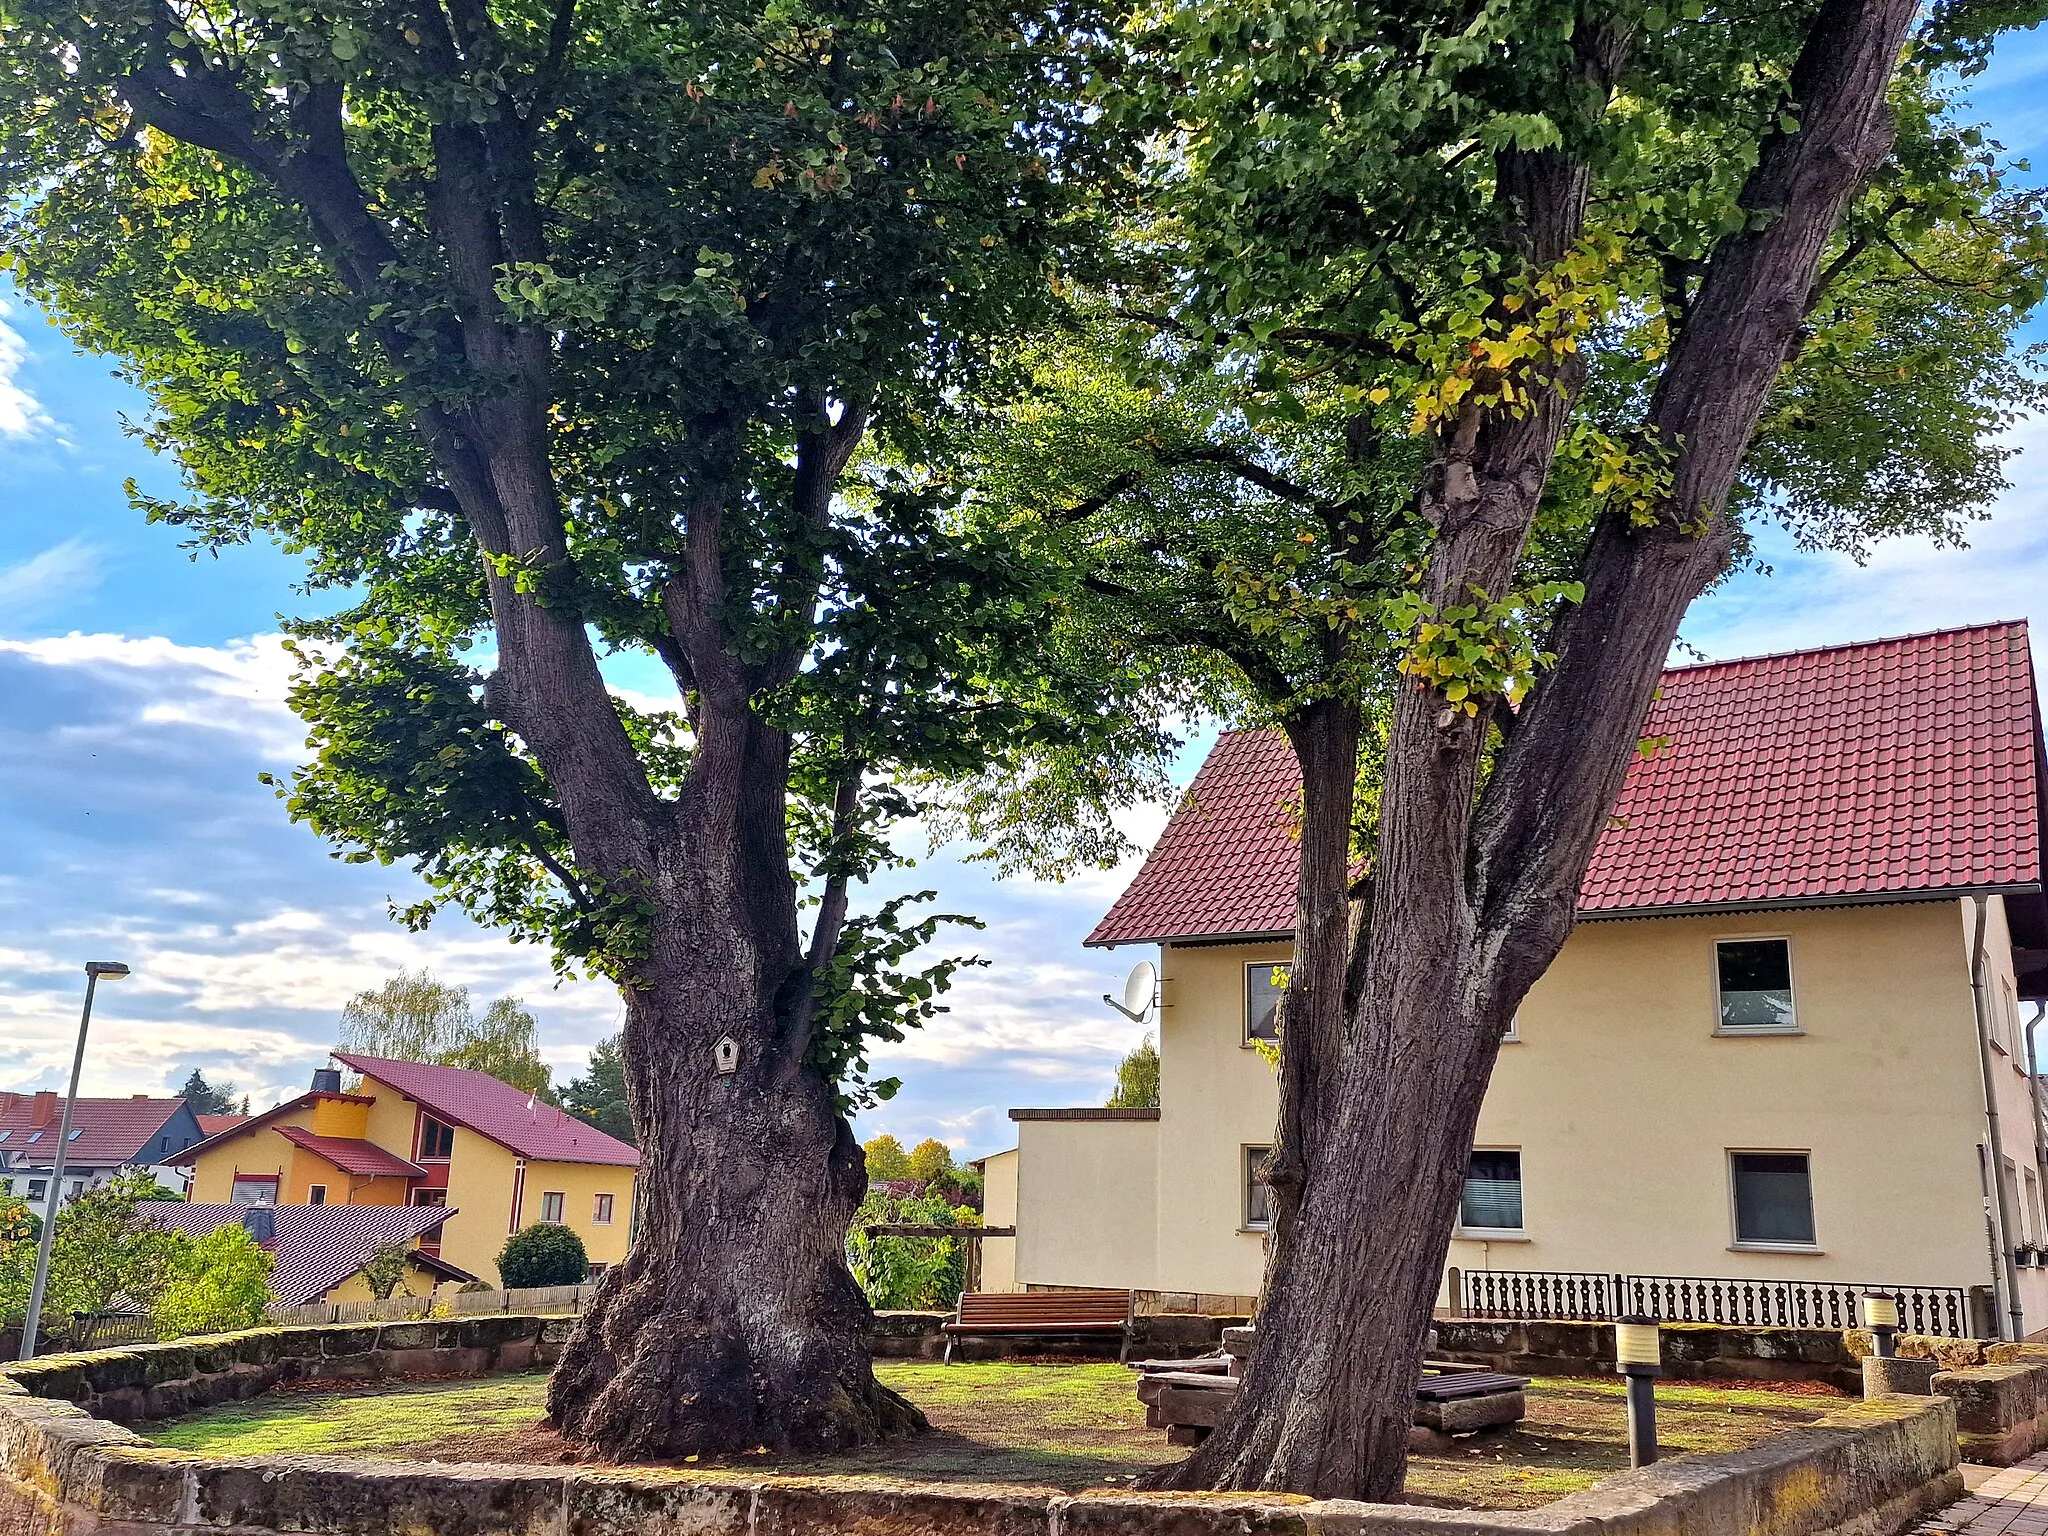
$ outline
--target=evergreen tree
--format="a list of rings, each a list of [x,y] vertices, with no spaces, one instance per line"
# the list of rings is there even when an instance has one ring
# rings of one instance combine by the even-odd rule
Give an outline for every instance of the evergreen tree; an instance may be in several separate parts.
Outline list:
[[[603,1040],[593,1049],[586,1072],[570,1080],[561,1091],[561,1102],[574,1116],[628,1144],[636,1144],[627,1095],[621,1035],[615,1034]]]

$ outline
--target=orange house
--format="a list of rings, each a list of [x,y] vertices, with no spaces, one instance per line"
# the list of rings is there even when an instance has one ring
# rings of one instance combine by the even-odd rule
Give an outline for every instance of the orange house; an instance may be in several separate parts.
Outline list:
[[[337,1052],[333,1058],[360,1075],[360,1083],[344,1092],[337,1069],[316,1071],[312,1090],[187,1149],[180,1159],[193,1167],[192,1202],[228,1205],[404,1205],[446,1207],[450,1214],[438,1233],[422,1238],[421,1249],[469,1273],[495,1279],[497,1255],[509,1235],[539,1221],[567,1225],[582,1238],[594,1274],[624,1259],[630,1238],[637,1151],[523,1091],[481,1072]]]

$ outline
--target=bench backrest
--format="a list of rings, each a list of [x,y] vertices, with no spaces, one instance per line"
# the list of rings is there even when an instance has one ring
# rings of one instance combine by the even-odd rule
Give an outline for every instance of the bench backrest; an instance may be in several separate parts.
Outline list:
[[[1125,1322],[1131,1309],[1131,1293],[1107,1289],[1064,1292],[1013,1293],[967,1293],[960,1298],[959,1317],[960,1324],[1051,1327],[1061,1324],[1100,1324]]]

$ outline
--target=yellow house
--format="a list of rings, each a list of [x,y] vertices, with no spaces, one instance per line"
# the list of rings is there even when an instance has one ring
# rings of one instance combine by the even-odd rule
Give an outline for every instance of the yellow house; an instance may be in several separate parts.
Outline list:
[[[2042,893],[2044,751],[2025,625],[2000,625],[1669,671],[1644,733],[1663,744],[1634,764],[1580,893],[1578,927],[1518,1012],[1484,1102],[1458,1224],[1447,1239],[1444,1308],[1503,1316],[1650,1314],[1791,1324],[1847,1322],[1859,1288],[1879,1285],[1907,1297],[1909,1324],[2011,1337],[2048,1326],[2048,1171],[2019,1004],[2048,1000],[2048,907]],[[1221,738],[1140,873],[1089,939],[1095,945],[1157,944],[1161,1103],[1156,1110],[1014,1110],[1016,1154],[988,1160],[989,1205],[1015,1211],[1014,1282],[1021,1286],[1116,1286],[1161,1293],[1165,1305],[1233,1312],[1256,1303],[1269,1213],[1259,1174],[1278,1112],[1274,1070],[1254,1046],[1271,1040],[1291,952],[1298,769],[1278,732],[1239,732]]]
[[[345,1092],[337,1069],[318,1071],[311,1091],[189,1149],[193,1202],[250,1205],[360,1206],[395,1205],[444,1209],[447,1215],[419,1246],[446,1266],[496,1282],[496,1258],[508,1236],[539,1221],[567,1225],[582,1238],[594,1275],[623,1259],[629,1246],[638,1155],[631,1147],[483,1072],[336,1052],[333,1058],[361,1079]]]

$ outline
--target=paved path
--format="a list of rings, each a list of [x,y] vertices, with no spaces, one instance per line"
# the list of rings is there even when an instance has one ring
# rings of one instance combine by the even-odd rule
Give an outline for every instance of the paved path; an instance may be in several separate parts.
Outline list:
[[[1915,1528],[1914,1536],[2048,1536],[2048,1451],[2017,1465],[1997,1471],[1961,1500]]]

